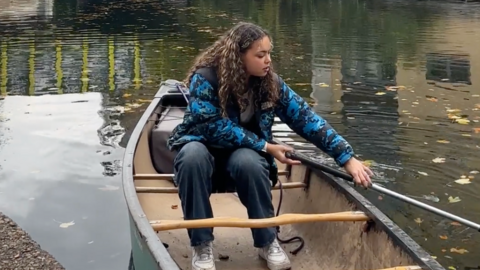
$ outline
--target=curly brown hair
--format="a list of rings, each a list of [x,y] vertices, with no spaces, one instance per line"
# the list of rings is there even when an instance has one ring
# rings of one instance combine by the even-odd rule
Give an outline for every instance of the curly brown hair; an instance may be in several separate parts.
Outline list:
[[[242,54],[249,50],[254,42],[268,36],[271,41],[271,37],[268,32],[257,25],[245,22],[241,22],[236,25],[226,32],[213,44],[204,50],[195,60],[184,81],[188,88],[192,77],[197,69],[204,67],[212,67],[216,69],[219,88],[218,92],[220,104],[222,111],[222,116],[226,118],[226,107],[229,100],[235,100],[243,112],[245,105],[241,101],[242,95],[246,92],[247,76],[241,57]],[[270,104],[275,104],[279,98],[279,87],[274,77],[274,72],[272,66],[265,77],[254,77],[255,85],[259,87],[259,91],[253,91],[256,109],[260,108],[260,102],[267,102]]]

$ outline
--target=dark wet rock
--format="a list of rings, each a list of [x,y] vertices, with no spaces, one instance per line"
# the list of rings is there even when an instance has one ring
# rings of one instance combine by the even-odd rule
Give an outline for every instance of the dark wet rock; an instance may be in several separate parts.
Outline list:
[[[41,249],[40,245],[36,242],[12,220],[0,212],[0,269],[33,269],[64,270],[65,268],[51,255],[47,252]]]

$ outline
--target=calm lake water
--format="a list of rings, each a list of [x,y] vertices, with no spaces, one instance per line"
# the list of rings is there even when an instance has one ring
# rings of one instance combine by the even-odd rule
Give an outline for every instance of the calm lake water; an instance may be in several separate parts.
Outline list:
[[[220,34],[238,21],[252,21],[260,24],[271,32],[275,44],[274,61],[277,72],[347,139],[362,158],[368,161],[380,181],[388,188],[479,223],[480,171],[480,50],[480,4],[460,1],[336,1],[276,0],[254,1],[195,0],[187,1],[13,0],[0,2],[0,93],[4,99],[0,101],[0,210],[13,218],[68,269],[127,269],[130,250],[127,215],[121,189],[120,172],[123,149],[136,122],[162,80],[170,78],[182,79],[193,58]],[[428,251],[437,257],[440,263],[460,269],[475,269],[479,267],[478,232],[374,192],[363,192]],[[300,149],[313,148],[279,124],[276,128],[280,135]],[[454,180],[470,177],[470,183],[462,185]]]

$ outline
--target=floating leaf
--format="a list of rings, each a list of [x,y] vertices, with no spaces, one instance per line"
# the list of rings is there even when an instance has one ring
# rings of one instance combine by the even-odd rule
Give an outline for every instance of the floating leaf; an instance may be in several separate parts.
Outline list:
[[[439,202],[440,200],[437,196],[431,195],[423,195],[422,197],[427,200],[434,202]]]
[[[426,176],[428,176],[428,173],[424,172],[418,171],[419,174]]]
[[[460,249],[452,248],[451,247],[450,252],[455,253],[461,254],[468,253],[468,250],[462,248]]]
[[[138,101],[136,102],[143,103],[149,103],[153,100],[143,99],[139,99],[135,101]]]
[[[132,94],[128,93],[126,93],[122,96],[125,98],[132,96]]]
[[[480,133],[480,128],[473,128],[473,130],[476,134]]]
[[[448,237],[444,235],[440,235],[439,238],[443,240],[447,240],[448,238]]]
[[[462,111],[459,109],[447,109],[446,111],[449,113],[459,113]]]
[[[373,160],[366,160],[362,161],[363,165],[368,166],[366,167],[371,167],[374,162]]]
[[[118,186],[106,185],[103,187],[97,188],[100,190],[107,191],[111,191],[118,190],[119,188]]]
[[[380,96],[381,95],[385,95],[387,93],[383,92],[378,92],[374,95],[379,95]]]
[[[72,222],[62,223],[58,226],[61,228],[67,228],[75,224],[74,221],[70,221]]]
[[[466,184],[470,184],[470,182],[471,184],[470,179],[466,178],[460,178],[462,179],[458,179],[453,182],[455,182],[459,184],[465,185]]]
[[[448,199],[450,203],[454,203],[459,202],[462,200],[458,197],[455,197],[449,196]]]
[[[451,266],[449,266],[448,269],[451,270],[457,270],[455,267]]]
[[[420,218],[417,218],[413,220],[418,224],[420,224],[424,221]]]
[[[470,120],[463,118],[459,118],[461,119],[456,119],[456,122],[460,124],[466,124],[470,123]]]
[[[329,87],[329,85],[324,83],[319,83],[318,85],[321,87]]]
[[[451,142],[447,140],[446,140],[437,140],[438,143],[445,143],[446,144]]]
[[[445,158],[444,158],[436,157],[438,158],[434,158],[432,161],[432,162],[437,163],[445,163]]]

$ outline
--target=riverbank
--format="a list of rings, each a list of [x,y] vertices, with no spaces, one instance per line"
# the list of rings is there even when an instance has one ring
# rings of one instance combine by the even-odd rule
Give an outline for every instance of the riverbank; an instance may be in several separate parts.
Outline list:
[[[34,241],[31,237],[12,220],[0,212],[0,269],[33,269],[37,270],[41,269],[56,270],[64,270],[65,268],[51,255],[47,252],[41,249],[40,245]]]

